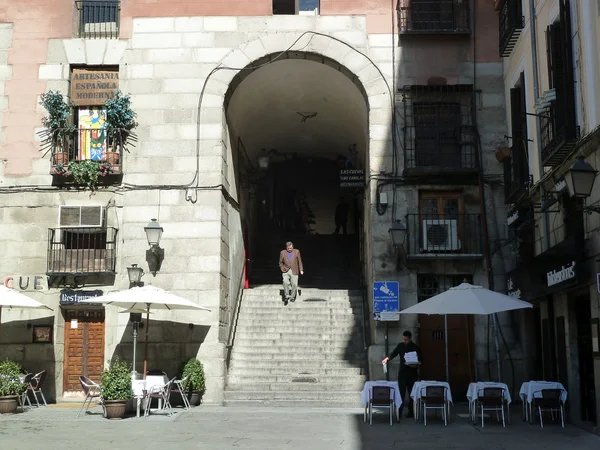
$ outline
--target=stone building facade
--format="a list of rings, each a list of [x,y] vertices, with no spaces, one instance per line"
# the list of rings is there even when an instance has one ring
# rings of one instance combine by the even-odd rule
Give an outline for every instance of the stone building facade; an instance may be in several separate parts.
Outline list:
[[[466,279],[501,290],[504,285],[504,254],[497,244],[505,237],[502,166],[494,156],[507,134],[502,61],[498,55],[497,16],[485,0],[441,1],[442,9],[431,8],[431,2],[401,0],[395,6],[363,1],[322,0],[318,6],[299,1],[293,14],[272,14],[279,6],[270,0],[227,2],[158,2],[142,0],[102,2],[117,8],[99,21],[84,12],[96,2],[61,1],[41,3],[35,8],[5,1],[0,14],[0,155],[2,165],[0,192],[2,269],[8,283],[52,307],[54,312],[3,310],[0,353],[31,367],[48,369],[53,398],[62,398],[76,387],[69,383],[80,368],[69,364],[69,340],[78,329],[102,351],[100,356],[85,355],[87,363],[101,367],[115,354],[129,359],[132,347],[130,318],[115,307],[103,309],[101,315],[68,300],[68,295],[95,295],[89,291],[109,292],[129,288],[127,266],[144,264],[147,245],[144,227],[155,217],[163,228],[164,260],[155,277],[146,274],[143,280],[210,308],[211,312],[157,312],[151,316],[149,361],[173,374],[186,359],[196,356],[204,362],[207,378],[206,402],[221,403],[227,372],[227,345],[233,308],[241,293],[245,257],[260,229],[254,216],[257,205],[251,182],[263,147],[303,159],[347,157],[349,145],[367,181],[360,193],[360,226],[363,287],[371,309],[372,281],[399,281],[401,309]],[[40,150],[41,116],[40,95],[51,90],[72,93],[74,70],[116,70],[121,91],[130,94],[139,125],[135,130],[137,141],[121,154],[119,176],[108,176],[94,192],[71,185],[56,174],[56,159]],[[53,249],[66,250],[59,214],[79,207],[78,226],[83,225],[84,210],[102,214],[95,226],[105,233],[102,251],[111,251],[111,270],[57,270],[49,261]],[[489,321],[485,318],[462,318],[452,325],[461,359],[453,362],[460,382],[495,371],[495,363],[489,361]],[[439,323],[413,317],[390,324],[389,340],[396,343],[405,327],[434,355],[439,346]],[[379,379],[384,351],[384,325],[370,320],[369,376]],[[513,367],[513,385],[522,377],[519,345],[512,330],[518,316],[499,317]],[[399,219],[409,228],[406,243],[397,252],[387,231]],[[52,326],[52,344],[31,343],[32,328]],[[426,240],[426,227],[442,225],[442,241]],[[438,376],[444,363],[429,366],[431,376]],[[310,131],[301,131],[297,122],[310,124]],[[505,376],[511,372],[507,362],[502,363]]]

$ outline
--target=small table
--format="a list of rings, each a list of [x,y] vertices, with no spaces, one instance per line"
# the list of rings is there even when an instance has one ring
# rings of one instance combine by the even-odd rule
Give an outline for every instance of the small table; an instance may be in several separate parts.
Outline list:
[[[541,393],[538,392],[545,389],[562,389],[563,391],[561,398],[562,402],[565,403],[567,399],[567,392],[562,383],[549,381],[530,381],[528,382],[524,382],[521,387],[519,393],[523,403],[523,419],[532,423],[533,423],[532,405],[534,398],[541,398]]]
[[[398,421],[399,419],[399,409],[403,402],[400,393],[397,382],[393,381],[381,380],[376,380],[372,381],[367,381],[365,384],[361,393],[361,402],[365,407],[364,416],[364,420],[366,423],[369,400],[371,397],[372,392],[372,388],[376,386],[389,387],[391,390],[391,399],[393,399],[395,407],[395,413]]]
[[[161,375],[153,375],[151,376],[147,376],[145,380],[132,380],[132,385],[133,395],[136,400],[136,417],[140,418],[140,406],[141,402],[146,396],[147,392],[151,391],[156,386],[162,387],[169,381],[167,376]],[[162,400],[159,400],[159,409],[162,409]]]
[[[473,422],[475,422],[476,415],[476,411],[475,404],[477,400],[479,391],[486,388],[500,388],[504,389],[504,398],[507,404],[507,409],[508,421],[510,424],[510,404],[512,401],[508,387],[505,383],[495,382],[480,382],[470,383],[468,389],[466,396],[468,400],[469,404],[469,411],[471,415]]]
[[[422,389],[428,386],[442,386],[447,388],[447,405],[446,403],[448,422],[449,422],[450,409],[450,405],[453,401],[450,387],[447,382],[424,380],[422,381],[417,381],[413,386],[410,396],[413,400],[413,410],[415,421],[419,421],[420,406],[420,402]]]

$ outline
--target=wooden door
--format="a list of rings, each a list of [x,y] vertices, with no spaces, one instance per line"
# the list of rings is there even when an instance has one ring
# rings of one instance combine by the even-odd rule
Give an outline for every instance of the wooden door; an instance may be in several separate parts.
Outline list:
[[[64,392],[77,392],[81,391],[79,376],[83,375],[99,383],[104,366],[105,327],[104,316],[104,310],[66,310],[65,315],[65,350],[63,384]]]

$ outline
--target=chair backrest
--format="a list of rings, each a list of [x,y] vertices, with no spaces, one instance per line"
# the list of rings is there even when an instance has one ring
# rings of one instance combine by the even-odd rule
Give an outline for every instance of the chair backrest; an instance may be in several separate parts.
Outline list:
[[[487,388],[479,389],[478,395],[478,399],[480,403],[484,406],[496,406],[502,404],[504,400],[504,388],[496,387],[491,387]]]
[[[167,376],[167,374],[163,371],[159,369],[151,369],[153,370],[148,370],[146,373],[146,375],[155,376],[159,376],[164,375],[162,376]]]
[[[33,388],[37,390],[41,389],[46,376],[46,370],[44,370],[40,372],[33,376],[32,381]]]
[[[28,387],[29,387],[30,384],[32,379],[33,379],[34,374],[32,373],[27,373],[24,378],[22,384]]]
[[[556,404],[560,404],[563,391],[562,389],[542,389],[541,391],[542,399],[547,402],[555,402]]]
[[[188,390],[189,386],[190,383],[189,383],[191,376],[191,374],[189,374],[179,381],[182,391],[186,392]]]
[[[422,394],[421,396],[427,404],[439,404],[441,405],[446,403],[446,396],[447,388],[444,386],[426,386],[422,388]],[[423,390],[425,391],[425,395],[423,395]]]
[[[391,395],[391,388],[387,386],[373,386],[372,388],[371,403],[374,405],[388,405],[392,402]]]
[[[92,381],[83,376],[79,376],[80,385],[81,385],[83,391],[86,395],[87,396],[89,392],[91,387],[94,386],[89,382]]]

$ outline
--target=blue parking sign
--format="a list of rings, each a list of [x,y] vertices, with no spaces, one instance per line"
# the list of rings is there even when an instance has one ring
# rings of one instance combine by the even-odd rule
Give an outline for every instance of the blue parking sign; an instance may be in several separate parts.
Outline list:
[[[381,281],[373,283],[373,308],[374,320],[398,320],[399,316],[399,282],[395,281]]]

